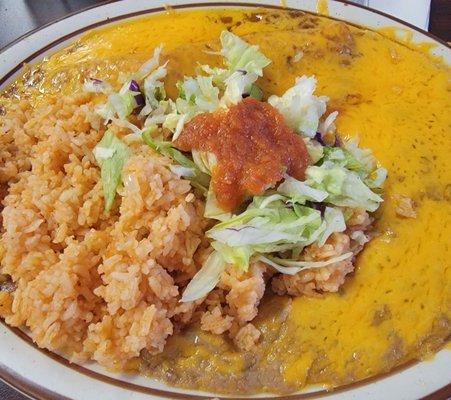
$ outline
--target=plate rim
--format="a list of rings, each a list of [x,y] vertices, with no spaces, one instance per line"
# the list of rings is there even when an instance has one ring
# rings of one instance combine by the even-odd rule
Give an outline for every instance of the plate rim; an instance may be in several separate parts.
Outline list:
[[[0,87],[22,68],[23,64],[33,60],[37,57],[61,43],[89,30],[98,28],[111,23],[116,23],[131,18],[149,15],[165,10],[164,6],[158,6],[119,15],[110,18],[108,17],[64,35],[40,48],[28,56],[0,77]],[[39,385],[14,371],[2,363],[0,367],[0,380],[26,396],[36,400],[71,400],[72,398],[63,396],[45,386]],[[330,391],[322,390],[312,393],[294,393],[277,397],[283,400],[293,400],[311,398],[322,398],[345,392],[383,379],[419,364],[422,360],[412,360],[394,368],[391,371],[338,387]],[[82,366],[78,366],[90,374],[74,368],[68,360],[46,349],[41,349],[35,345],[29,337],[19,329],[7,325],[3,318],[0,318],[0,323],[29,345],[61,364],[86,376],[91,375],[105,383],[124,388],[126,382],[100,374]],[[280,5],[266,4],[249,1],[242,2],[228,1],[204,1],[206,2],[183,3],[170,6],[175,10],[208,6],[219,7],[240,7],[280,9],[303,11],[312,14],[323,15],[301,9],[302,4],[297,8]],[[106,0],[67,14],[25,33],[0,49],[0,56],[22,41],[38,32],[69,18],[100,7],[120,2],[122,0]],[[450,50],[450,44],[427,31],[396,17],[360,4],[352,3],[347,0],[328,0],[332,2],[341,3],[346,6],[363,9],[373,14],[377,14],[404,26],[425,36]],[[146,391],[144,386],[132,384],[130,385],[142,388],[139,392],[151,395],[162,396],[166,398],[211,399],[213,395],[205,395],[187,394],[148,387]],[[447,399],[451,394],[451,382],[422,398],[426,400],[438,400]],[[234,397],[218,394],[215,398],[227,398],[232,400],[243,399],[251,399],[251,397]],[[259,399],[267,400],[274,397],[267,393],[264,397]],[[343,18],[343,20],[352,25],[358,25]],[[340,18],[328,16],[329,18],[339,20]]]

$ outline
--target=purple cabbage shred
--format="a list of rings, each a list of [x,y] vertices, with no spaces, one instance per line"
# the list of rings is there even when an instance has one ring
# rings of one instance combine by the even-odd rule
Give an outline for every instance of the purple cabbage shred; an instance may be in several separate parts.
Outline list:
[[[320,203],[310,202],[310,206],[315,209],[321,212],[321,215],[324,216],[324,214],[326,206],[324,203]]]
[[[133,91],[138,92],[140,91],[138,83],[134,80],[131,80],[129,86],[129,90]]]
[[[315,140],[323,146],[326,146],[325,142],[323,140],[322,136],[320,132],[316,132],[315,136],[314,137]]]
[[[243,230],[251,228],[249,229],[255,229],[254,227],[250,226],[243,226],[239,228],[231,228],[233,227],[226,228],[226,230],[230,230],[236,232],[241,232]]]
[[[135,102],[138,107],[141,106],[143,106],[145,104],[145,100],[144,96],[140,93],[134,96],[134,98]]]

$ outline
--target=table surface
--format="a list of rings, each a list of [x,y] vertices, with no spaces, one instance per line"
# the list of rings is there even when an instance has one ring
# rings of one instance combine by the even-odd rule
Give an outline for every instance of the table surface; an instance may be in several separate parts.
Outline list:
[[[70,13],[74,12],[93,5],[103,3],[103,0],[0,0],[0,26],[2,26],[2,31],[0,35],[0,49],[24,34],[36,28]],[[451,0],[432,0],[429,31],[447,42],[451,41]],[[26,400],[27,398],[8,386],[0,382],[0,400]]]

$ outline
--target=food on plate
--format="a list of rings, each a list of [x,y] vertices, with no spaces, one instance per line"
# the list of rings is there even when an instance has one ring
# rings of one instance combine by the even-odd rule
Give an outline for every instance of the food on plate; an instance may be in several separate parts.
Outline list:
[[[447,126],[449,122],[448,67],[409,44],[401,44],[376,32],[293,10],[213,10],[173,11],[91,32],[29,70],[1,94],[0,181],[2,186],[1,237],[0,314],[10,326],[24,328],[39,347],[63,353],[73,362],[95,361],[110,370],[140,372],[185,387],[230,393],[291,392],[313,382],[334,387],[385,372],[404,362],[431,354],[445,343],[450,332],[447,230],[450,220]]]

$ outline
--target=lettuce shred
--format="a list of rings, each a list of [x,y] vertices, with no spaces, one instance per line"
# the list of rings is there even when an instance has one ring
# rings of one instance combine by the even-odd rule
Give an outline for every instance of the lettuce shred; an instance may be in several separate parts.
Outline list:
[[[95,158],[101,169],[101,176],[104,198],[105,211],[110,211],[116,194],[117,188],[122,184],[122,171],[123,167],[130,156],[131,152],[129,148],[108,129],[101,140],[96,146],[93,151]]]
[[[278,109],[280,113],[284,116],[286,123],[297,132],[307,137],[313,138],[317,132],[321,117],[325,112],[328,99],[326,96],[315,96],[314,93],[316,86],[316,81],[315,77],[302,76],[297,78],[294,86],[289,89],[280,97],[274,95],[269,97],[268,102],[273,106]]]

